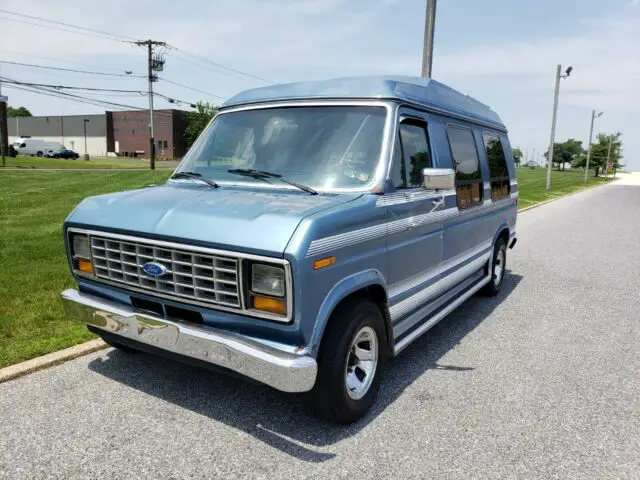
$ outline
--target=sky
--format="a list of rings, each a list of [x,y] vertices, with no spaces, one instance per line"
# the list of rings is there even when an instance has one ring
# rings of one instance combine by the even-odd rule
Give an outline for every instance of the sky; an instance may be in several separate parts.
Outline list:
[[[162,80],[153,85],[159,93],[189,102],[201,100],[217,103],[245,89],[267,84],[360,75],[396,74],[420,76],[426,0],[185,0],[178,2],[165,0],[59,0],[0,0],[0,60],[69,68],[145,75],[146,51],[123,41],[78,34],[15,21],[41,23],[25,16],[31,15],[129,37],[164,41],[178,48],[167,50],[165,68],[160,77],[201,91],[190,90]],[[622,132],[624,162],[631,170],[640,170],[640,23],[640,0],[439,0],[437,10],[432,77],[493,107],[507,125],[512,146],[521,148],[529,159],[545,151],[549,143],[556,65],[573,66],[571,77],[561,80],[556,141],[575,138],[587,143],[592,109],[604,112],[596,121],[594,133]],[[145,77],[107,77],[0,64],[0,75],[25,82],[145,91],[147,87]],[[11,106],[25,106],[35,115],[101,113],[105,108],[5,88]],[[113,93],[109,98],[102,93],[89,96],[146,109],[147,98],[137,93]],[[170,108],[174,105],[158,98],[156,108]],[[15,17],[1,10],[21,13]]]

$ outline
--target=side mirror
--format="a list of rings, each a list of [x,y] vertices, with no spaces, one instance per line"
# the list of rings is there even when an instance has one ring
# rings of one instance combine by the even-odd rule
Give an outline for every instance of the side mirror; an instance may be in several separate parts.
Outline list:
[[[452,169],[424,168],[423,173],[423,187],[428,190],[452,190],[455,186],[455,171]]]

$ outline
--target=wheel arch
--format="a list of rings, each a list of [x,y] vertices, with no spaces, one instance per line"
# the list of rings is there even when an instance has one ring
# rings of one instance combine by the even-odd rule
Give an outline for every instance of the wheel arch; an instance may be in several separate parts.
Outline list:
[[[506,245],[508,246],[510,233],[509,227],[507,223],[503,221],[494,234],[493,238],[492,245],[494,245],[498,239],[503,239]]]
[[[390,351],[393,341],[390,317],[388,310],[388,297],[386,283],[381,273],[377,270],[372,269],[354,274],[343,279],[334,286],[325,298],[319,310],[310,343],[311,353],[315,356],[317,355],[325,332],[337,308],[345,302],[358,297],[371,300],[379,307],[385,323],[386,337],[385,342],[385,353]]]

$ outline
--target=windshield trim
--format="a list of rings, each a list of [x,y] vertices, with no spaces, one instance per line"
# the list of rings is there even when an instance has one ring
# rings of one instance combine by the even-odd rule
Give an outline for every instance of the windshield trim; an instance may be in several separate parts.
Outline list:
[[[390,160],[389,148],[394,120],[394,103],[390,101],[372,100],[311,100],[280,101],[268,102],[230,107],[219,110],[209,123],[203,132],[208,130],[213,122],[221,115],[235,112],[262,109],[294,107],[327,106],[369,106],[386,108],[386,112],[381,150],[374,176],[368,184],[358,187],[347,187],[313,188],[322,193],[337,193],[370,192],[382,188],[387,172],[387,164]],[[231,182],[220,181],[214,178],[213,180],[222,185],[229,183],[238,186],[248,186],[252,188],[279,188],[274,185]],[[172,173],[172,175],[180,171],[181,167],[190,159],[191,153],[202,140],[203,135],[201,134],[177,167]],[[297,190],[296,188],[288,186],[278,187],[289,190]],[[167,182],[174,183],[173,179]]]

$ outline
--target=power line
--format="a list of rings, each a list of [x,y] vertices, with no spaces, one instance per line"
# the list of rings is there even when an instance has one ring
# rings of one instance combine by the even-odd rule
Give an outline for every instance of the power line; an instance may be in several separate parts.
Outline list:
[[[90,87],[72,86],[64,85],[44,84],[27,82],[23,82],[10,78],[0,76],[0,78],[6,85],[19,85],[27,87],[37,87],[52,90],[80,90],[90,92],[100,92],[121,93],[141,95],[147,95],[147,92],[139,90],[110,89],[104,88]],[[195,103],[190,101],[183,100],[157,92],[153,92],[153,95],[164,99],[170,103],[174,103],[179,105],[186,104],[195,109]]]
[[[159,80],[178,86],[182,87],[186,89],[201,93],[209,96],[218,98],[222,100],[226,100],[226,97],[224,97],[211,93],[192,87],[167,79],[163,77],[158,77]]]
[[[6,52],[17,55],[30,57],[52,61],[62,63],[74,65],[78,65],[83,67],[96,68],[102,68],[104,67],[85,63],[77,62],[51,57],[13,50],[8,49],[0,47],[0,50]],[[105,70],[115,71],[122,72],[129,70],[125,68],[105,68]],[[142,74],[138,72],[131,72],[135,74],[134,76],[142,76]],[[127,75],[131,77],[131,74]]]
[[[231,72],[227,72],[218,68],[213,67],[202,62],[198,62],[190,60],[186,57],[180,55],[173,58],[178,60],[200,68],[215,72],[215,73],[225,75],[237,79],[245,81],[249,80],[248,78],[235,74]]]
[[[63,92],[52,91],[35,87],[28,87],[12,84],[7,84],[5,87],[37,94],[59,98],[80,103],[89,104],[102,107],[109,106],[116,106],[134,110],[145,110],[138,107],[111,102],[74,95]]]
[[[0,16],[0,19],[5,20],[42,27],[64,32],[77,34],[89,37],[98,38],[121,42],[126,43],[130,43],[129,41],[121,40],[110,37],[84,32],[71,30],[44,24],[14,18],[10,18],[5,16]]]
[[[65,85],[45,84],[27,82],[23,82],[13,79],[6,77],[0,77],[5,83],[10,83],[17,84],[25,86],[30,86],[43,87],[55,89],[64,89],[81,90],[101,92],[137,93],[136,94],[146,95],[146,92],[139,90],[111,89],[91,87],[69,86]]]
[[[0,60],[0,63],[36,68],[64,71],[76,73],[91,74],[96,75],[111,76],[131,78],[142,78],[145,76],[128,74],[123,73],[121,74],[102,72],[74,69],[47,66],[32,64],[9,61]]]
[[[75,25],[68,23],[52,20],[41,17],[11,11],[3,9],[0,9],[0,13],[16,16],[21,18],[27,18],[38,21],[67,27],[108,37],[113,40],[122,41],[126,42],[136,40],[131,37],[119,34],[116,34],[104,31],[81,26]],[[11,20],[20,21],[16,19],[8,19]],[[45,24],[40,26],[47,27]],[[70,32],[73,33],[82,33],[80,32]]]
[[[52,90],[40,87],[30,87],[12,84],[6,84],[6,87],[47,96],[59,98],[80,103],[103,107],[118,107],[136,111],[147,111],[147,109],[140,107],[97,99],[93,98],[89,98],[78,95]],[[155,115],[162,117],[169,117],[173,114],[167,112],[155,111]]]
[[[179,48],[172,45],[166,45],[171,49],[181,54],[198,60],[207,64],[239,74],[249,78],[269,83],[277,83],[273,81],[266,79],[262,77],[245,72],[228,66],[191,53],[185,51]],[[225,74],[229,75],[228,73],[224,72],[218,72]]]
[[[0,13],[16,16],[21,18],[12,18],[0,16],[1,19],[34,25],[61,31],[122,42],[141,45],[141,41],[137,41],[132,37],[122,35],[63,22],[48,19],[41,17],[14,12],[4,9],[0,9]],[[198,61],[223,70],[218,72],[232,77],[245,79],[248,78],[269,83],[276,83],[263,77],[256,75],[219,63],[198,55],[191,53],[172,45],[161,42],[163,47],[164,46],[184,56],[189,57]],[[60,27],[40,23],[30,22],[22,18],[27,18],[41,22],[57,25]],[[233,73],[241,75],[241,77],[231,74]],[[181,60],[191,63],[184,58]],[[75,29],[77,30],[69,30],[69,28]]]

